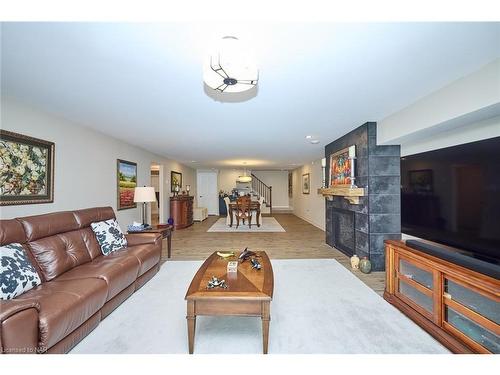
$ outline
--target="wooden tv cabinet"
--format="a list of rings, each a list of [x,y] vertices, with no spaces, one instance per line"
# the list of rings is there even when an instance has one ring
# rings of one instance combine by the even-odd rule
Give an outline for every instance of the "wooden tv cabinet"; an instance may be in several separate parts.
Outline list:
[[[386,283],[384,298],[391,303],[454,353],[500,353],[500,280],[463,267],[409,247],[402,241],[386,240],[385,244],[386,264]]]

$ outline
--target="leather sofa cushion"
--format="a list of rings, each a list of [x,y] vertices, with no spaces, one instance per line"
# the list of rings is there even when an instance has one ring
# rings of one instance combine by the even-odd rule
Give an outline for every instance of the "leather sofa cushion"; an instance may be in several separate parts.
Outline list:
[[[61,233],[67,232],[80,229],[73,212],[67,211],[54,213],[18,218],[21,223],[22,224],[27,237],[27,241],[34,241],[41,238],[48,237]]]
[[[20,243],[22,244],[26,242],[26,236],[23,227],[20,222],[14,219],[9,220],[0,220],[0,246],[12,243]]]
[[[140,263],[140,267],[138,276],[142,275],[149,270],[154,266],[160,261],[161,251],[161,247],[155,246],[152,244],[142,244],[144,245],[139,245],[128,247],[126,251],[130,254],[134,256],[138,259]]]
[[[110,207],[96,207],[94,208],[85,209],[73,211],[73,213],[78,224],[80,228],[89,227],[92,222],[97,222],[116,218],[113,209]]]
[[[138,275],[140,264],[138,260],[135,256],[128,254],[126,250],[119,250],[108,256],[101,256],[90,262],[77,267],[61,275],[57,280],[63,281],[66,280],[79,280],[89,278],[96,278],[104,280],[107,284],[108,290],[106,301],[111,299],[135,281]]]
[[[45,283],[17,298],[18,299],[34,299],[40,304],[39,315],[39,347],[48,349],[69,334],[102,308],[106,300],[107,292],[107,286],[105,281],[97,278],[87,278],[89,279],[79,280],[53,281]]]
[[[51,236],[34,241],[28,244],[32,254],[41,270],[45,280],[50,281],[65,272],[77,266],[91,261],[91,257],[83,238],[81,229]]]
[[[90,227],[86,227],[86,228],[80,230],[80,232],[82,236],[83,241],[84,241],[90,256],[92,260],[93,259],[103,255],[99,244],[96,238],[96,236],[92,229]]]

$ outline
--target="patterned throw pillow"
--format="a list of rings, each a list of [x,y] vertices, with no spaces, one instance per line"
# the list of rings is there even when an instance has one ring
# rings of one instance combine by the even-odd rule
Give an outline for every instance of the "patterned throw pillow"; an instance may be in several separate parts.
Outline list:
[[[101,248],[102,253],[106,256],[117,250],[118,250],[127,246],[127,241],[118,224],[114,218],[109,220],[91,223],[91,227],[96,236],[98,242]]]
[[[18,243],[14,243],[3,246],[0,246],[0,300],[10,300],[41,284],[41,280],[36,270],[30,262],[28,257],[22,245]]]

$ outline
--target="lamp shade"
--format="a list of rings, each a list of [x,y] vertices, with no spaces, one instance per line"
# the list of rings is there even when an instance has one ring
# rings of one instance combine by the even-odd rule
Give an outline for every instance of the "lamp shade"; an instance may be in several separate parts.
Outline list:
[[[143,186],[145,187],[137,187],[135,188],[134,197],[134,202],[152,202],[156,201],[156,197],[155,192],[153,187],[149,187]]]
[[[252,177],[250,176],[239,176],[237,180],[237,182],[241,182],[243,183],[250,182],[252,181]]]

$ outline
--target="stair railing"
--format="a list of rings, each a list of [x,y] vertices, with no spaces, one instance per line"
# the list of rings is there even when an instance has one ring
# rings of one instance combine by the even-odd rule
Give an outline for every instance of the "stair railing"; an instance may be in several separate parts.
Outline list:
[[[253,174],[251,174],[252,178],[252,190],[254,190],[260,196],[264,197],[264,202],[268,208],[269,206],[270,208],[270,212],[272,215],[272,186],[267,185],[261,180],[256,176]]]

